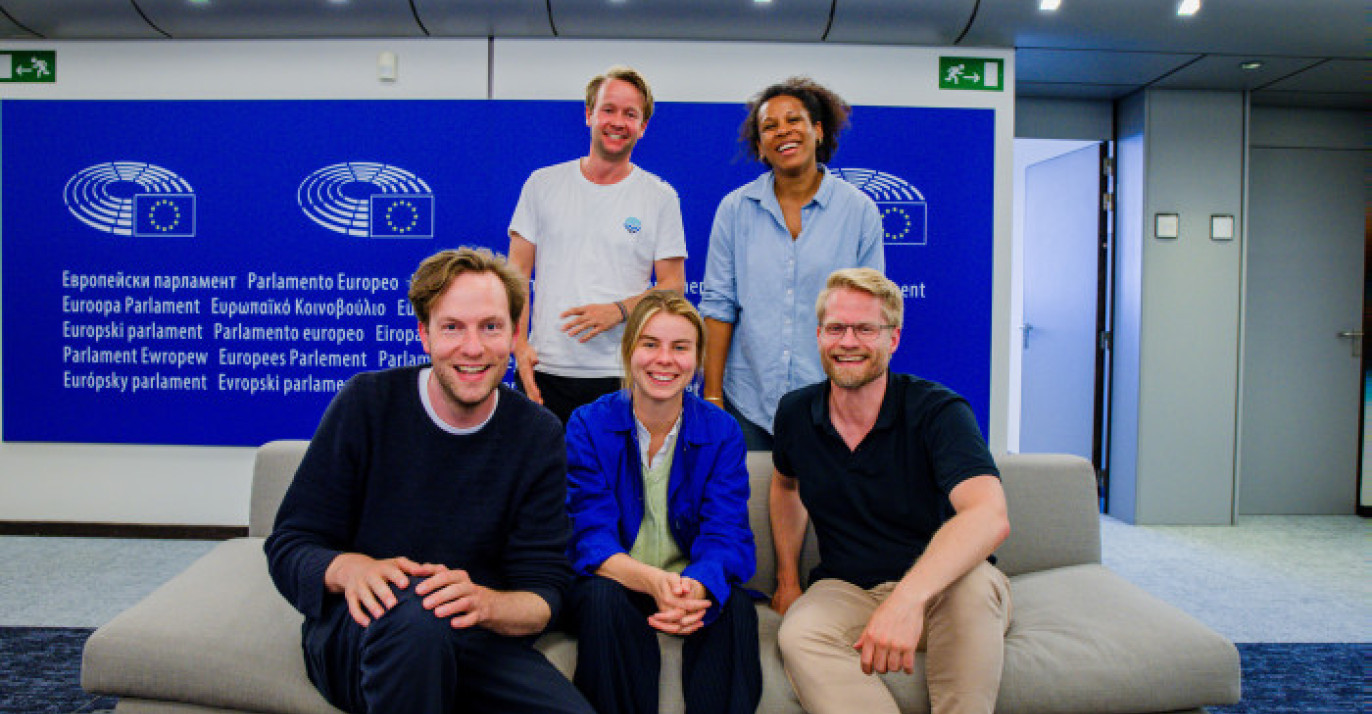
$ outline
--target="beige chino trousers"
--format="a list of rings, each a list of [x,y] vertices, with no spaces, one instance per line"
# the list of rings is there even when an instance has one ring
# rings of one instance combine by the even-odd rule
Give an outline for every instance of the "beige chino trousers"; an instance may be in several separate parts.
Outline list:
[[[862,674],[859,652],[853,648],[876,608],[889,597],[897,583],[887,582],[867,590],[837,579],[824,579],[812,585],[787,611],[778,635],[785,669],[803,707],[812,714],[901,714],[894,699],[878,676]],[[1004,636],[1008,630],[1012,612],[1008,579],[993,566],[983,562],[929,603],[918,649],[925,652],[925,674],[933,714],[992,714],[998,693],[1004,656]]]

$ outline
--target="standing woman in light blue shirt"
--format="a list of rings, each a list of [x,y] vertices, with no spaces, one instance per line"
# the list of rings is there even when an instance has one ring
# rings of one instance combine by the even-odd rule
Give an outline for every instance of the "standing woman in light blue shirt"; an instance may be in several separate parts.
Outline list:
[[[700,309],[708,329],[703,395],[711,403],[725,408],[740,421],[749,450],[770,450],[773,418],[780,398],[789,391],[825,379],[818,354],[815,302],[830,272],[846,267],[869,267],[884,272],[883,231],[879,210],[871,199],[825,167],[837,149],[839,133],[846,128],[850,106],[835,93],[809,79],[797,77],[768,87],[752,98],[739,137],[751,155],[771,169],[728,195],[719,204],[712,227]]]

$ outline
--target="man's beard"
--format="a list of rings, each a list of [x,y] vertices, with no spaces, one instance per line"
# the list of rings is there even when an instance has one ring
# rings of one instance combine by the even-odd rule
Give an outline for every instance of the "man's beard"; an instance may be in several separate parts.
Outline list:
[[[887,370],[889,366],[889,355],[883,355],[874,351],[868,351],[865,355],[869,358],[861,371],[856,372],[849,368],[842,368],[838,362],[828,353],[823,354],[822,365],[827,375],[835,386],[846,389],[857,389],[863,387],[881,377]],[[853,355],[862,353],[845,353],[845,355]]]

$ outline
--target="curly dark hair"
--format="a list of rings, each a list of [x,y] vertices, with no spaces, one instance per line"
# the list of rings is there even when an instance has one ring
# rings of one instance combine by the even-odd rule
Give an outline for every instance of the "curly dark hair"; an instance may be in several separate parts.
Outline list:
[[[812,122],[819,122],[824,128],[823,140],[816,148],[817,161],[827,163],[837,150],[840,133],[848,127],[852,107],[836,93],[808,78],[797,76],[767,87],[751,98],[747,104],[748,116],[740,127],[739,140],[753,159],[766,163],[758,151],[760,136],[758,125],[758,114],[763,104],[775,97],[784,95],[794,97],[803,104]]]

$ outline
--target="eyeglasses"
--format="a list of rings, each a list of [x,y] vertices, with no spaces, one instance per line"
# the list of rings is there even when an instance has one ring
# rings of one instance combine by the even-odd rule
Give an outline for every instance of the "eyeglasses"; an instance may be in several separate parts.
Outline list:
[[[897,325],[886,325],[871,323],[857,323],[853,324],[833,322],[821,324],[821,330],[824,336],[833,339],[841,339],[848,330],[852,330],[857,339],[864,341],[871,341],[877,338],[883,330],[895,329]]]

